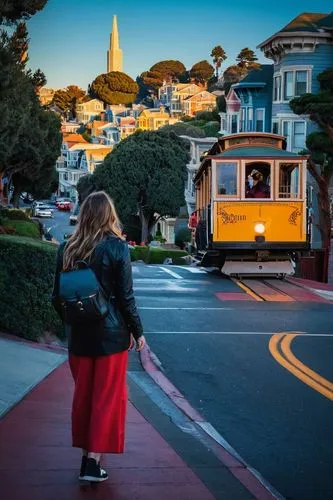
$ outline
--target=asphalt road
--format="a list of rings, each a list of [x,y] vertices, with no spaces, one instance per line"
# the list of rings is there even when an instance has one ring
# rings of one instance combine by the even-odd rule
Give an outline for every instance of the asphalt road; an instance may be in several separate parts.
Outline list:
[[[241,292],[235,284],[219,275],[196,269],[165,266],[147,266],[138,264],[134,266],[135,290],[149,345],[159,359],[166,374],[173,383],[250,465],[254,467],[287,499],[314,500],[333,498],[332,469],[333,459],[332,402],[281,366],[270,353],[269,342],[273,333],[302,331],[312,335],[300,335],[293,340],[292,349],[296,357],[328,380],[333,380],[332,354],[333,350],[333,305],[309,302],[277,303],[271,302],[221,301],[214,295],[219,292]]]
[[[62,242],[66,233],[72,233],[76,226],[71,226],[69,222],[70,212],[60,211],[55,208],[53,213],[54,217],[52,219],[48,218],[40,218],[41,222],[45,225],[46,229],[50,229],[50,232],[55,239],[59,242]]]

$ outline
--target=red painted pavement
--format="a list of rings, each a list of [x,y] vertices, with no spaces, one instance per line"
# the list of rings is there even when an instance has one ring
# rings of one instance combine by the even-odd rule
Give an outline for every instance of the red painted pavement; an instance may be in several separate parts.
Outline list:
[[[161,436],[129,402],[127,424],[126,452],[122,455],[105,455],[104,465],[109,471],[110,479],[96,488],[80,488],[77,478],[80,459],[80,451],[71,447],[70,424],[71,400],[73,383],[66,363],[52,373],[0,421],[0,455],[1,497],[5,500],[77,500],[81,499],[108,500],[148,500],[152,499],[195,500],[212,500],[213,496],[199,479]]]

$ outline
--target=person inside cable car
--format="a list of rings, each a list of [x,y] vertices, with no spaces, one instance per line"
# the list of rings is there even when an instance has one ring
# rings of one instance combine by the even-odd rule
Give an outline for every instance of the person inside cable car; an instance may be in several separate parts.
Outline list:
[[[253,169],[248,177],[246,184],[246,198],[270,198],[270,188],[268,184],[264,181],[264,177],[262,173],[255,169]]]

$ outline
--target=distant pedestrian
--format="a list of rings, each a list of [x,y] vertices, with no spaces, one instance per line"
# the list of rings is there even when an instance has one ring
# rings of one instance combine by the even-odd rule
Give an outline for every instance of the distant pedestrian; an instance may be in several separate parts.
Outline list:
[[[53,300],[54,306],[63,319],[68,336],[69,363],[75,384],[72,412],[72,438],[74,447],[82,448],[82,459],[79,480],[102,482],[108,478],[106,471],[101,468],[100,463],[102,453],[123,453],[124,445],[126,406],[127,401],[126,378],[128,352],[134,338],[138,352],[144,347],[145,343],[141,321],[137,311],[133,293],[132,274],[128,245],[123,238],[118,217],[113,202],[105,192],[96,192],[88,196],[81,206],[76,232],[60,246],[58,251]],[[89,293],[89,286],[95,283],[94,293]]]

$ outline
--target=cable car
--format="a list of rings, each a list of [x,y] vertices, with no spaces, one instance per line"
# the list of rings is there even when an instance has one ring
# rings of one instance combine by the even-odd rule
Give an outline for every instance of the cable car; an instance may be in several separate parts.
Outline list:
[[[286,137],[274,134],[253,132],[236,134],[220,137],[203,159],[194,179],[196,191],[196,217],[195,244],[197,251],[202,257],[202,265],[218,265],[226,275],[276,275],[283,276],[293,274],[295,268],[293,257],[296,252],[309,249],[309,242],[307,227],[306,181],[308,156],[296,154],[286,150]]]

